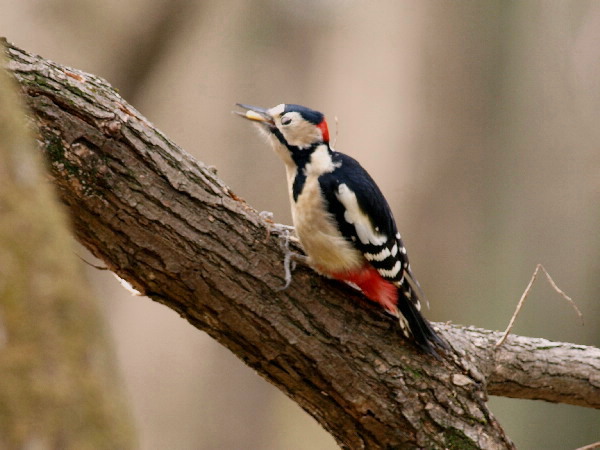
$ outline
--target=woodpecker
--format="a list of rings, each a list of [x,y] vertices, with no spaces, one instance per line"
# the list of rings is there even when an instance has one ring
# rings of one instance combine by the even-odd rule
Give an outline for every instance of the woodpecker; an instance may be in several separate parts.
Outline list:
[[[445,348],[445,344],[421,313],[418,293],[420,287],[411,270],[406,250],[387,201],[375,182],[363,167],[352,157],[334,150],[329,143],[328,126],[323,113],[295,104],[281,104],[268,109],[237,103],[245,111],[235,111],[241,116],[257,124],[285,165],[293,221],[297,235],[308,257],[309,264],[318,272],[328,277],[354,284],[371,300],[379,304],[389,313],[398,318],[403,334],[425,352],[437,356],[434,346]]]

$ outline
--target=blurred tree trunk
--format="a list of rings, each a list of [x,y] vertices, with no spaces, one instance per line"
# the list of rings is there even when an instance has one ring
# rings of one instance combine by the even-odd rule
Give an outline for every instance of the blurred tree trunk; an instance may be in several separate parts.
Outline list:
[[[111,351],[99,312],[85,285],[64,215],[44,172],[41,160],[25,122],[25,111],[18,98],[16,86],[5,70],[4,46],[0,43],[0,231],[0,448],[75,449],[132,448],[134,443],[130,420],[123,401]]]
[[[488,331],[438,325],[454,348],[440,361],[416,352],[401,337],[396,323],[347,286],[319,277],[305,267],[296,270],[294,283],[282,293],[282,233],[275,225],[266,223],[252,208],[230,191],[216,175],[173,144],[102,80],[94,76],[47,61],[10,46],[10,65],[33,111],[42,149],[48,158],[53,178],[72,215],[76,237],[113,270],[147,296],[177,311],[193,325],[214,337],[305,409],[346,448],[446,447],[451,448],[510,448],[514,447],[485,404],[487,392],[600,408],[600,387],[591,372],[600,370],[600,353],[597,349],[530,338],[511,337],[499,351],[493,345],[499,334]]]

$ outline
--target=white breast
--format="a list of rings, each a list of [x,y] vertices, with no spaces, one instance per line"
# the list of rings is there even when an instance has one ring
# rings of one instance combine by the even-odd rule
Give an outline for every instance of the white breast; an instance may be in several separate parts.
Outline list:
[[[318,176],[334,169],[330,159],[317,150],[305,168],[306,180],[303,189],[295,203],[292,197],[292,185],[295,175],[295,168],[288,167],[288,180],[292,210],[292,215],[297,234],[309,258],[311,265],[321,272],[327,274],[344,272],[360,268],[364,263],[364,259],[361,253],[339,233],[335,218],[327,210],[325,200],[322,195],[318,181]]]

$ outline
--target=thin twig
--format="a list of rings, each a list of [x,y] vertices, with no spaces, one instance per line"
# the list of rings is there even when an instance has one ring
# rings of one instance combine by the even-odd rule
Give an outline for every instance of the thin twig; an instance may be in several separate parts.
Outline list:
[[[106,271],[110,270],[108,267],[104,266],[99,266],[91,263],[78,254],[76,252],[76,256],[80,259],[86,264],[98,270]]]
[[[575,450],[588,450],[599,449],[600,447],[600,441],[581,447],[580,447]]]
[[[561,295],[562,295],[565,300],[571,305],[578,315],[581,321],[582,326],[584,324],[583,315],[579,309],[574,301],[563,291],[558,287],[544,267],[540,265],[553,289]]]
[[[582,321],[583,325],[583,315],[572,299],[563,291],[558,287],[542,264],[537,264],[534,272],[527,286],[520,299],[508,325],[502,336],[495,345],[496,348],[500,347],[506,340],[509,335],[531,289],[540,269],[544,272],[548,281],[554,290],[562,296],[575,310]]]
[[[540,268],[542,264],[538,264],[527,286],[520,299],[514,312],[504,333],[495,345],[496,348],[500,347],[505,341],[508,335],[512,329],[515,321],[520,312],[536,278]]]
[[[127,281],[121,278],[113,272],[112,275],[118,280],[122,287],[126,289],[129,293],[135,296],[145,296],[141,292],[136,289]],[[110,271],[109,267],[103,266],[99,266],[91,263],[78,254],[75,255],[80,259],[86,264],[98,270],[106,271]]]
[[[331,145],[332,148],[335,148],[337,142],[338,132],[338,117],[334,115],[335,130],[333,142]]]

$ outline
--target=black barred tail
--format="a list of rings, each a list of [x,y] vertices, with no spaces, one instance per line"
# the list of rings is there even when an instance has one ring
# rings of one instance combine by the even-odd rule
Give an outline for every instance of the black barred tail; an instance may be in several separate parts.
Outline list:
[[[418,307],[419,303],[414,292],[409,288],[408,292],[403,288],[398,288],[399,297],[397,306],[400,314],[400,322],[404,332],[410,336],[418,347],[423,351],[434,356],[439,357],[438,353],[436,352],[435,347],[447,349],[448,347],[444,340],[435,332],[432,326],[421,314]]]

